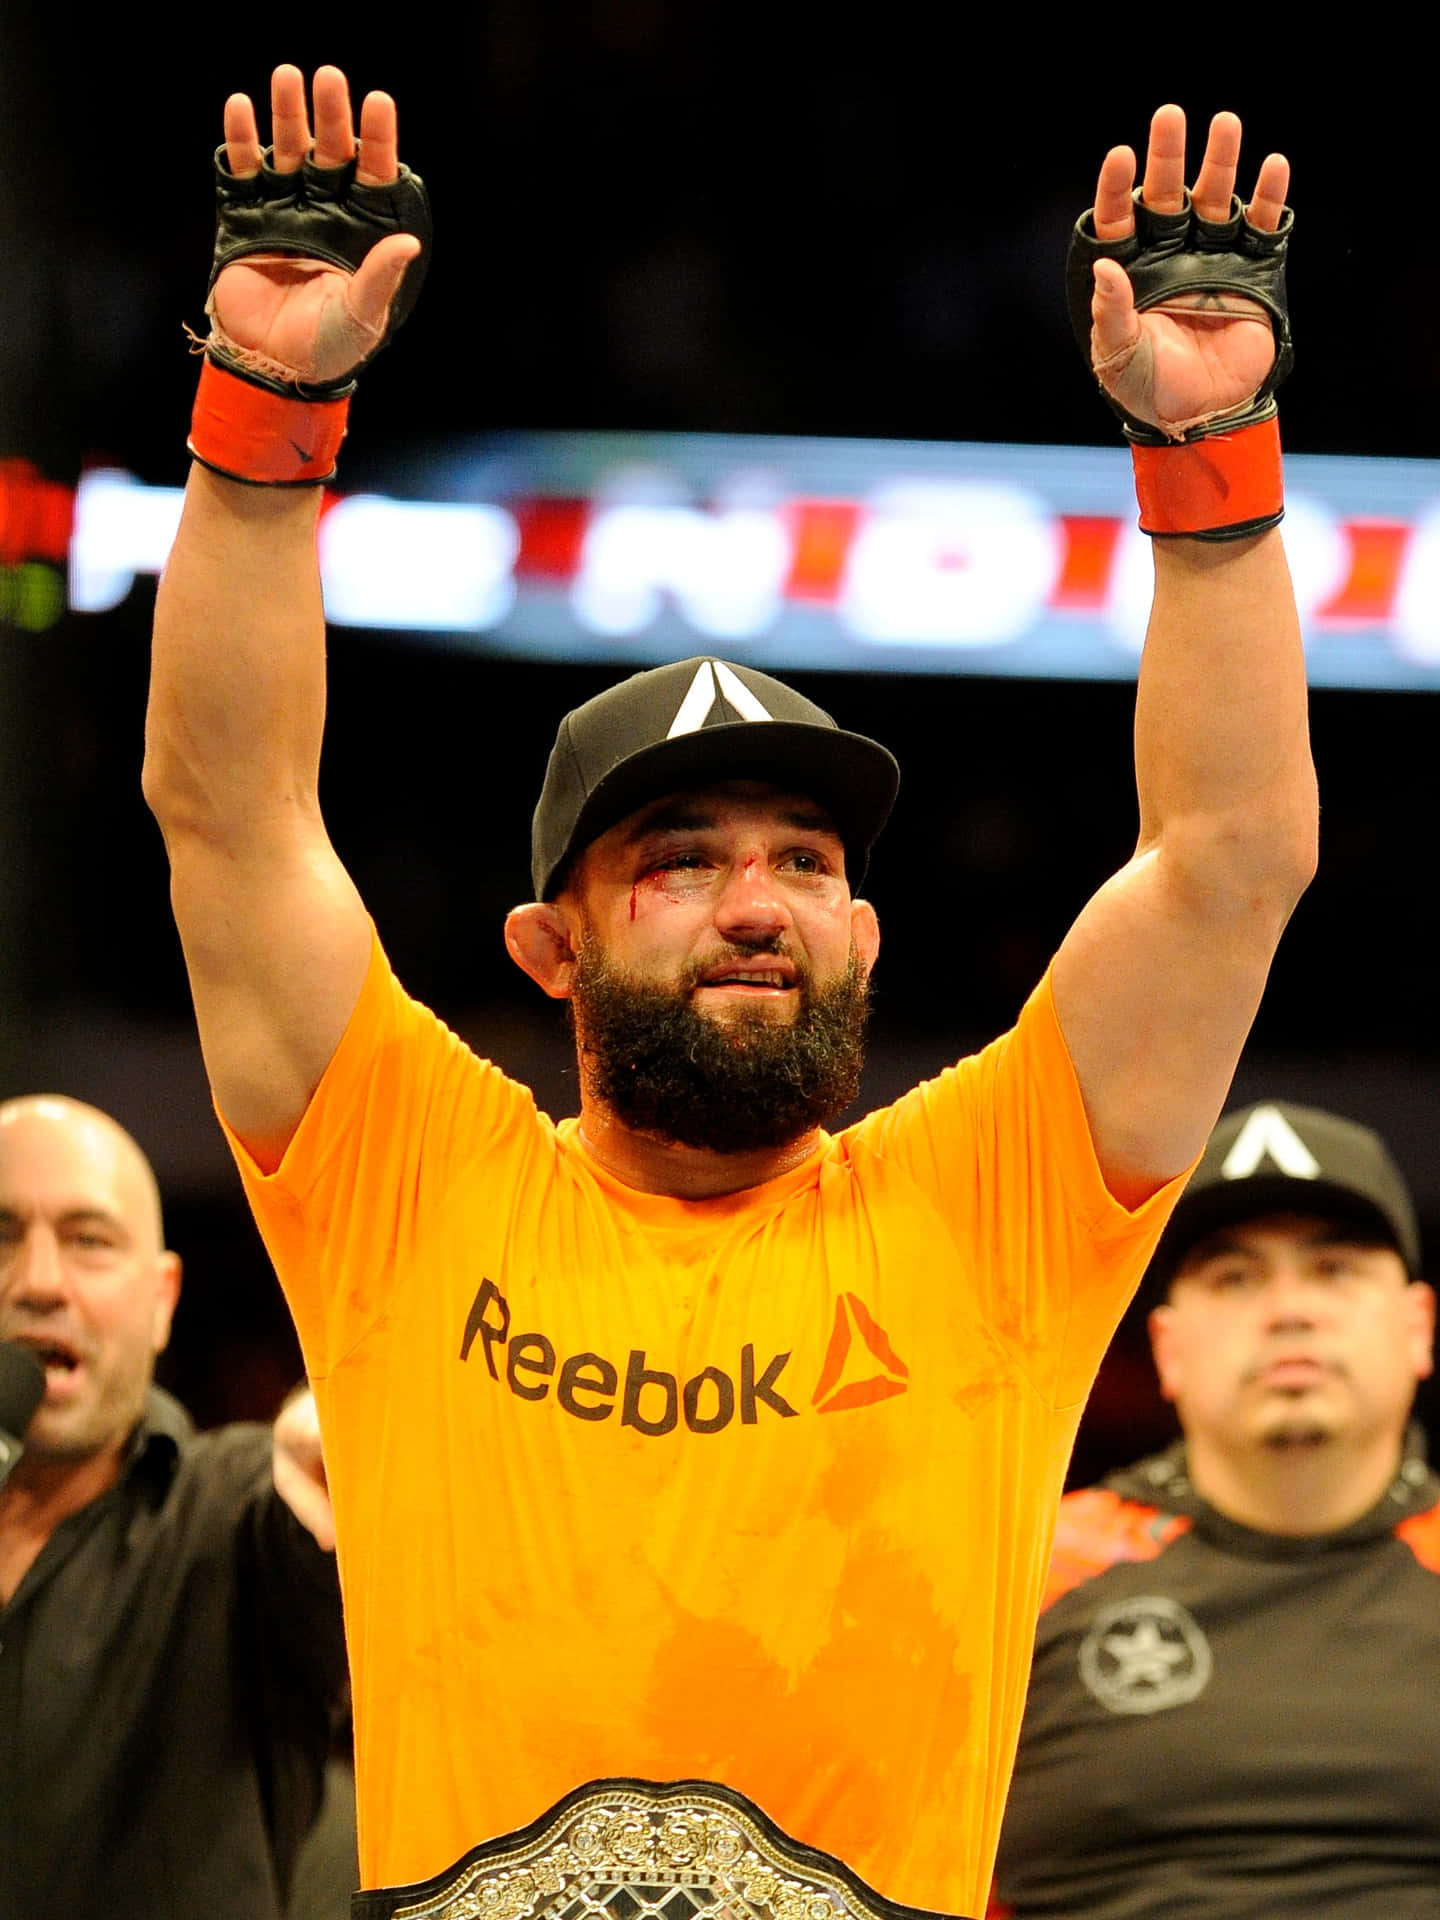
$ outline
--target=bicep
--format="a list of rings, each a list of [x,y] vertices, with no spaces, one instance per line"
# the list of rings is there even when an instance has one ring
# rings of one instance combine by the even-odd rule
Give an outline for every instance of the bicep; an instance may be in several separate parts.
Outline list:
[[[370,921],[357,891],[318,821],[297,822],[241,850],[185,835],[170,843],[172,898],[190,979],[203,1055],[216,1103],[227,1122],[264,1171],[277,1167],[344,1032],[364,984],[372,942]]]
[[[1195,1160],[1219,1114],[1259,1001],[1284,918],[1272,896],[1239,888],[1230,891],[1195,877],[1200,869],[1163,856],[1158,844],[1142,850],[1094,895],[1071,928],[1055,959],[1052,978],[1057,1017],[1077,1075],[1099,1164],[1112,1194],[1128,1207],[1138,1204]]]

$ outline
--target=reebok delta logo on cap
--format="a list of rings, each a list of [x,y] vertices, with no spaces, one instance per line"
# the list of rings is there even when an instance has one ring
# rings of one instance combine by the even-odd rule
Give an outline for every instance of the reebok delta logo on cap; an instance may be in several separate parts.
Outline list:
[[[672,739],[703,727],[721,697],[746,721],[770,721],[774,717],[725,663],[707,660],[700,663],[667,734]]]
[[[568,864],[587,844],[634,810],[665,795],[730,779],[761,780],[812,798],[829,812],[846,847],[847,876],[852,892],[859,888],[873,843],[889,814],[898,785],[898,766],[888,751],[871,739],[839,728],[828,713],[784,683],[751,668],[701,656],[633,675],[565,715],[557,734],[532,826],[532,877],[537,899],[552,898],[564,885]]]
[[[1220,1166],[1220,1176],[1227,1181],[1252,1177],[1267,1157],[1281,1174],[1293,1179],[1316,1180],[1321,1176],[1322,1166],[1277,1106],[1260,1106],[1251,1110]]]
[[[1275,1212],[1337,1218],[1395,1247],[1413,1277],[1420,1272],[1421,1254],[1418,1224],[1407,1183],[1378,1132],[1320,1109],[1267,1101],[1222,1117],[1158,1244],[1146,1281],[1162,1290],[1192,1244],[1225,1225]]]

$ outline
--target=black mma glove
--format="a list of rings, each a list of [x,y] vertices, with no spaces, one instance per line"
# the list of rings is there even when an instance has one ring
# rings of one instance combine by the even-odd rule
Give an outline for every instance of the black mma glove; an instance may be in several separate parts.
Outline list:
[[[428,202],[422,180],[401,164],[395,181],[380,186],[358,183],[355,162],[324,169],[308,159],[292,173],[274,169],[269,148],[257,173],[244,179],[231,173],[223,144],[215,155],[217,231],[208,295],[226,266],[250,256],[293,255],[354,273],[377,242],[400,232],[420,239],[422,252],[408,266],[391,305],[384,334],[357,365],[367,364],[414,309],[428,263],[433,234]],[[332,382],[302,382],[296,370],[232,341],[212,316],[189,445],[196,458],[229,477],[267,485],[313,484],[332,477],[359,366]]]
[[[1252,398],[1241,406],[1198,422],[1181,423],[1171,432],[1135,416],[1107,392],[1106,400],[1121,419],[1134,456],[1142,528],[1149,533],[1216,539],[1240,538],[1277,523],[1284,512],[1275,390],[1294,364],[1285,288],[1285,263],[1294,216],[1287,206],[1274,233],[1250,225],[1237,196],[1226,222],[1205,221],[1194,212],[1187,192],[1185,208],[1175,214],[1147,209],[1139,188],[1134,192],[1135,232],[1108,243],[1095,237],[1092,208],[1075,225],[1067,261],[1067,302],[1073,331],[1087,366],[1092,366],[1091,334],[1095,260],[1110,257],[1124,268],[1133,286],[1137,313],[1162,307],[1180,295],[1210,292],[1242,296],[1258,303],[1270,318],[1275,350],[1272,368]]]

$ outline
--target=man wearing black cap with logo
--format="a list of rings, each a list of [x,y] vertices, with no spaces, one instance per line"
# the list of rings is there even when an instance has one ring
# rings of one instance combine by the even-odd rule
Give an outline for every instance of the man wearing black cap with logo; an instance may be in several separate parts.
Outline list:
[[[1190,199],[1179,109],[1156,115],[1138,204],[1133,153],[1115,149],[1076,241],[1076,323],[1135,446],[1145,524],[1164,534],[1137,717],[1141,825],[1137,856],[1087,905],[1011,1034],[836,1136],[824,1130],[854,1097],[878,923],[857,889],[898,777],[890,755],[765,674],[705,657],[635,675],[563,720],[534,818],[534,899],[508,916],[508,950],[543,991],[573,1008],[583,1110],[558,1126],[402,991],[323,828],[316,797],[324,658],[313,497],[338,448],[353,374],[413,299],[428,224],[419,183],[397,163],[394,103],[365,101],[359,158],[343,75],[316,74],[313,151],[302,75],[277,71],[268,162],[248,98],[228,103],[210,336],[191,437],[197,463],[158,608],[145,789],[161,822],[214,1096],[297,1322],[322,1413],[351,1648],[365,1913],[688,1915],[712,1905],[762,1916],[976,1912],[987,1887],[1053,1515],[1076,1422],[1101,1352],[1222,1102],[1282,927],[1314,864],[1315,814],[1299,637],[1281,549],[1273,386],[1289,357],[1281,287],[1287,167],[1272,155],[1232,221],[1240,126],[1219,115]]]
[[[1378,1134],[1325,1112],[1276,1102],[1226,1116],[1172,1217],[1152,1263],[1151,1337],[1162,1390],[1176,1407],[1184,1437],[1173,1448],[1063,1502],[1020,1749],[996,1874],[996,1912],[1018,1916],[1063,1913],[1090,1920],[1162,1914],[1173,1920],[1422,1920],[1440,1908],[1440,1734],[1433,1703],[1440,1676],[1440,1485],[1409,1422],[1416,1382],[1430,1373],[1435,1295],[1421,1279],[1417,1220],[1403,1178]]]

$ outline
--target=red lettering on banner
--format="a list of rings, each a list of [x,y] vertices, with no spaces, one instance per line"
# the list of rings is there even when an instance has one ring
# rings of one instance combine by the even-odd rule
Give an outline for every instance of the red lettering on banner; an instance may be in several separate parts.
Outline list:
[[[1315,619],[1368,625],[1384,623],[1392,617],[1395,597],[1413,529],[1406,523],[1358,519],[1344,523],[1343,530],[1350,543],[1350,563],[1346,579],[1338,591],[1315,609]]]
[[[793,545],[791,564],[784,589],[785,598],[824,604],[835,600],[861,509],[858,503],[841,500],[798,500],[789,502],[784,510],[790,527]]]
[[[1112,566],[1123,523],[1112,516],[1067,515],[1061,519],[1065,545],[1059,576],[1050,596],[1050,604],[1057,609],[1072,611],[1102,610],[1108,599]]]
[[[66,561],[73,526],[74,490],[47,479],[28,460],[16,458],[0,460],[0,564],[10,566],[29,560],[45,560],[61,566]]]
[[[516,576],[568,582],[578,569],[589,512],[588,501],[571,499],[539,499],[508,504],[518,529],[519,545],[515,566]]]

